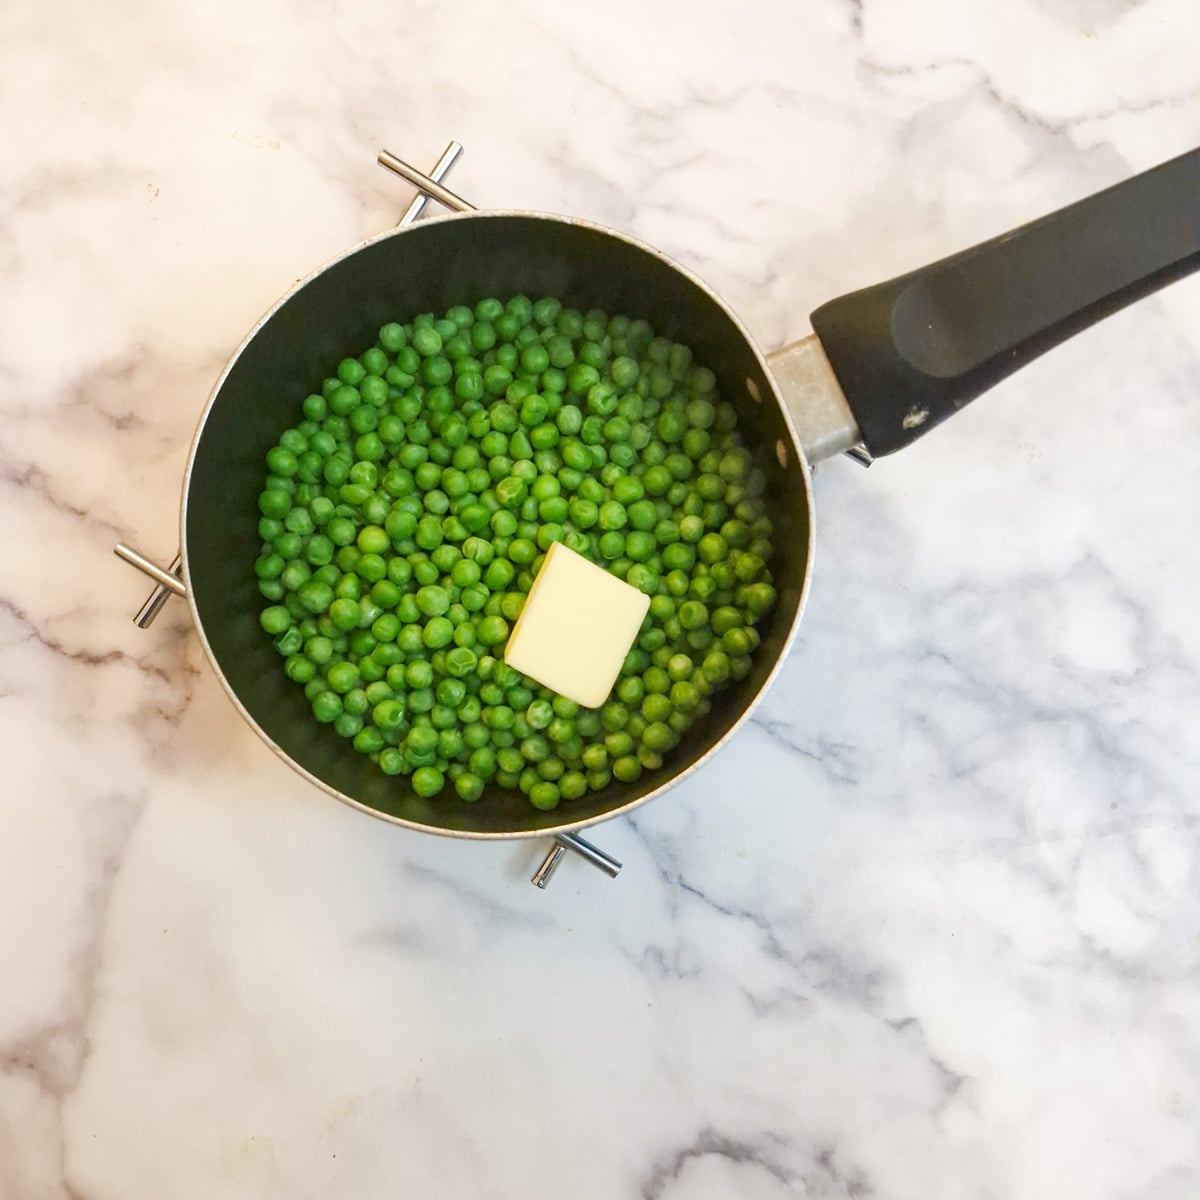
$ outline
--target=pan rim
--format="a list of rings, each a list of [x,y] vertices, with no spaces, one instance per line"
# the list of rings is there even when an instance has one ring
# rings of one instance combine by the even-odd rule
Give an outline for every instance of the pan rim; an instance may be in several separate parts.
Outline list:
[[[687,268],[652,245],[603,224],[578,217],[521,209],[493,209],[440,215],[411,225],[386,230],[350,246],[297,280],[257,320],[231,354],[214,383],[197,422],[190,445],[181,487],[180,538],[183,580],[192,621],[209,664],[230,701],[257,736],[281,760],[313,786],[350,807],[372,817],[417,832],[466,840],[507,841],[547,837],[579,831],[627,814],[672,789],[697,772],[731,741],[749,720],[778,675],[792,647],[809,598],[815,553],[815,512],[811,470],[791,415],[763,352],[742,321],[718,293]],[[653,789],[601,814],[530,830],[478,831],[432,826],[381,811],[338,790],[296,762],[253,718],[228,680],[210,644],[194,598],[187,542],[188,499],[197,452],[209,417],[227,379],[243,352],[286,302],[315,279],[348,258],[390,238],[416,234],[423,226],[452,221],[477,221],[516,217],[585,228],[626,244],[659,259],[707,295],[728,318],[749,347],[775,399],[797,457],[809,516],[805,562],[799,602],[774,664],[731,726],[700,758]]]

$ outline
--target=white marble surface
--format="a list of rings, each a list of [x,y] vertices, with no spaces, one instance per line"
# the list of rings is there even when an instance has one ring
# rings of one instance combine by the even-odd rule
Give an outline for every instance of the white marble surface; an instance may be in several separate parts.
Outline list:
[[[815,303],[1021,222],[1200,142],[1200,17],[1192,0],[778,0],[774,3],[490,4],[7,1],[0,9],[0,529],[0,727],[7,769],[0,815],[0,1196],[5,1200],[247,1200],[265,1197],[881,1197],[890,1200],[1192,1200],[1200,1191],[1200,502],[1200,279],[1180,284],[1060,349],[913,449],[866,472],[843,460],[821,469],[818,573],[802,637],[755,725],[698,780],[596,836],[627,865],[617,884],[570,862],[545,894],[527,886],[534,847],[446,842],[373,823],[305,787],[261,747],[216,686],[178,602],[148,634],[128,620],[147,589],[110,555],[118,536],[170,557],[185,448],[211,380],[248,325],[296,275],[395,218],[409,194],[372,163],[379,144],[429,163],[452,135],[468,146],[453,184],[480,204],[529,205],[598,218],[661,245],[722,291],[768,348],[804,333]]]

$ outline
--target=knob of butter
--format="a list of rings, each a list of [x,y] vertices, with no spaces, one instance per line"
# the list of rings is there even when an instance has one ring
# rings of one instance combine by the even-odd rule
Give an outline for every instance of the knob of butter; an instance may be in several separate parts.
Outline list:
[[[552,544],[532,586],[504,653],[504,661],[519,672],[585,707],[596,708],[606,702],[649,607],[649,597],[562,544]]]

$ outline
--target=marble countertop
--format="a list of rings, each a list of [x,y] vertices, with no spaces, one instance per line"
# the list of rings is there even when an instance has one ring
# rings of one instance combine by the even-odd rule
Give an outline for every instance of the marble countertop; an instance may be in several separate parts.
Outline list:
[[[477,203],[565,211],[610,223],[664,248],[722,292],[767,349],[805,334],[815,304],[997,233],[1200,143],[1200,26],[1189,0],[826,0],[729,5],[326,3],[12,3],[1,11],[0,346],[0,707],[6,783],[0,814],[0,1196],[5,1200],[259,1200],[263,1197],[887,1198],[891,1200],[1193,1200],[1200,1190],[1200,556],[1200,279],[1179,283],[1042,359],[912,449],[865,472],[844,458],[819,469],[817,576],[799,642],[754,722],[707,771],[594,838],[627,865],[616,883],[573,860],[542,893],[527,884],[539,845],[448,842],[369,821],[306,786],[264,749],[219,689],[178,601],[145,633],[129,621],[148,588],[110,553],[118,538],[170,558],[186,447],[210,384],[247,327],[297,275],[396,219],[412,194],[373,163],[379,145],[428,165],[452,136],[467,146],[452,185]]]

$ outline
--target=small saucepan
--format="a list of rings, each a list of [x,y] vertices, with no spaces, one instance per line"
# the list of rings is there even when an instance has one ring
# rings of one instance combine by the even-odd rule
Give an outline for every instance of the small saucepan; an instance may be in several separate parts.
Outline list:
[[[613,875],[619,866],[573,832],[652,800],[702,766],[738,730],[778,671],[795,633],[809,588],[814,535],[810,463],[843,451],[865,462],[903,448],[1036,356],[1116,310],[1200,267],[1200,151],[1194,151],[1005,235],[898,278],[829,302],[812,313],[814,335],[767,356],[735,315],[702,281],[648,245],[588,221],[524,211],[477,212],[438,182],[459,149],[454,143],[430,178],[383,151],[379,160],[421,189],[409,216],[429,197],[456,212],[435,220],[407,224],[355,246],[299,282],[251,329],[215,384],[194,438],[183,484],[180,558],[166,572],[123,546],[117,552],[155,577],[164,590],[138,616],[145,625],[169,590],[186,596],[205,652],[232,702],[267,745],[311,783],[361,811],[422,832],[493,840],[554,834],[557,844],[534,880],[543,886],[565,848],[576,849]],[[763,625],[751,675],[715,696],[712,708],[659,769],[541,813],[520,794],[492,788],[475,804],[421,798],[313,720],[304,692],[286,679],[257,619],[261,605],[251,564],[260,550],[256,505],[266,451],[295,419],[302,400],[333,363],[371,343],[382,323],[489,297],[522,294],[646,318],[660,335],[686,342],[716,375],[721,395],[737,407],[741,428],[766,472],[778,547],[771,564],[780,601]]]

